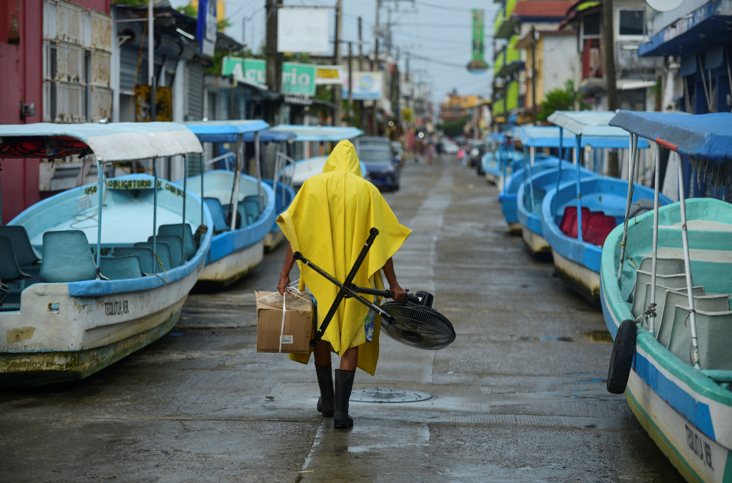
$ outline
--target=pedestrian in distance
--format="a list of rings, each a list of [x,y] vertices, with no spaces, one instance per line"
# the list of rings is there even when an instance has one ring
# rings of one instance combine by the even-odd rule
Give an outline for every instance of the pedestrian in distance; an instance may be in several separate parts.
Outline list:
[[[401,225],[377,188],[363,178],[355,148],[349,141],[341,141],[329,156],[322,174],[312,177],[305,182],[288,209],[278,217],[277,222],[290,243],[278,286],[279,294],[284,294],[290,282],[290,272],[295,263],[294,252],[299,251],[314,264],[343,281],[359,255],[372,227],[377,228],[379,233],[352,283],[362,287],[384,288],[381,272],[385,276],[396,301],[404,300],[406,292],[399,286],[393,266],[392,257],[411,233],[409,229]],[[381,318],[358,301],[350,298],[342,301],[319,343],[314,350],[315,366],[320,392],[317,409],[325,417],[334,417],[334,428],[343,429],[354,426],[348,413],[350,396],[357,366],[374,376],[379,354],[379,337]],[[317,323],[319,329],[338,292],[338,288],[309,267],[300,263],[299,290],[307,289],[313,294],[321,310],[317,310]],[[331,351],[341,356],[340,369],[335,369],[335,389],[331,367]],[[309,354],[290,354],[291,360],[308,364]]]
[[[459,163],[461,167],[465,167],[466,166],[465,162],[466,154],[465,148],[461,145],[459,149],[458,148],[457,156]]]

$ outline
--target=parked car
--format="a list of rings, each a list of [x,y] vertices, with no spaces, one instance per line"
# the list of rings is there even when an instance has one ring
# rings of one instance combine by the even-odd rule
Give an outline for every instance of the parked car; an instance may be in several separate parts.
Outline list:
[[[401,142],[399,141],[393,141],[389,144],[391,144],[392,151],[394,155],[395,162],[402,164],[403,158],[403,146]]]
[[[399,185],[401,168],[399,164],[394,162],[390,148],[372,146],[367,148],[361,147],[359,159],[363,166],[365,166],[367,173],[367,179],[380,189],[384,189],[399,190]]]
[[[450,140],[443,140],[441,143],[443,153],[453,155],[457,154],[459,149],[458,145],[454,142]]]
[[[364,136],[357,138],[357,142],[358,150],[365,149],[374,148],[380,148],[385,147],[392,151],[391,141],[388,137],[374,136]]]
[[[468,142],[470,147],[468,151],[469,159],[469,163],[470,167],[480,166],[481,161],[482,157],[485,153],[485,145],[484,141],[480,140],[472,140]]]

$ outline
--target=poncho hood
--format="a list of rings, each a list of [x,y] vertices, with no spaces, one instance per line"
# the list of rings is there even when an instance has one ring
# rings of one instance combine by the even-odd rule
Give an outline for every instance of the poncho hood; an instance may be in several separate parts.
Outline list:
[[[345,140],[338,143],[326,161],[326,163],[323,169],[323,173],[327,173],[337,171],[344,171],[362,177],[361,166],[355,148],[351,142]]]
[[[292,246],[293,251],[299,251],[314,264],[343,282],[358,256],[373,226],[380,232],[353,281],[357,286],[383,288],[380,270],[401,246],[412,231],[401,225],[377,188],[362,177],[359,161],[354,147],[349,141],[341,141],[329,156],[322,174],[311,177],[303,185],[288,209],[278,217],[277,222]],[[353,298],[342,301],[323,338],[330,343],[334,351],[341,355],[349,348],[359,347],[358,366],[373,376],[378,358],[378,340],[381,318],[376,318],[372,342],[366,342],[364,322],[368,309]],[[338,292],[338,288],[308,267],[298,262],[300,270],[300,289],[309,288],[318,302],[317,318],[319,327]],[[310,354],[291,354],[289,358],[306,364]]]

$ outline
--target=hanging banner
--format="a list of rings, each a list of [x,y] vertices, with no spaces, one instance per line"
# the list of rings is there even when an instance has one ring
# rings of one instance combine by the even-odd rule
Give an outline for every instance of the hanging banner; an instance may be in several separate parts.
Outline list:
[[[201,43],[201,54],[211,57],[214,56],[217,33],[217,2],[214,0],[199,0],[198,5],[198,13],[196,39]]]
[[[314,96],[316,83],[316,65],[295,63],[283,63],[282,84],[283,94],[307,96]],[[266,87],[266,61],[257,59],[248,59],[225,57],[222,64],[222,75],[233,75],[239,80],[252,82]]]
[[[353,100],[380,100],[383,96],[383,72],[353,72]],[[342,98],[347,99],[349,95],[348,77],[347,72],[344,76],[344,81],[342,85]]]
[[[288,5],[277,9],[277,20],[278,24],[277,37],[277,52],[298,53],[330,53],[331,47],[329,40],[330,28],[329,22],[330,14],[330,8],[320,8],[293,6]]]
[[[316,85],[341,84],[343,83],[343,76],[344,70],[343,66],[335,65],[331,65],[327,66],[318,64],[316,74]]]
[[[467,68],[470,72],[477,73],[487,72],[488,66],[484,59],[484,9],[472,9],[472,59]]]

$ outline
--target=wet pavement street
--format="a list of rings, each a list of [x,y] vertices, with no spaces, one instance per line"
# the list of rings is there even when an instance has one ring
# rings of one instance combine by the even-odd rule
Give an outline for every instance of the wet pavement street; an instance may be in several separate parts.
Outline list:
[[[161,340],[81,382],[54,387],[0,392],[0,481],[4,481],[249,482],[411,482],[440,481],[475,482],[591,481],[678,482],[681,478],[636,420],[622,396],[608,394],[604,382],[611,350],[601,312],[576,295],[556,277],[552,263],[535,261],[526,251],[521,238],[508,235],[497,198],[499,192],[471,170],[458,168],[454,160],[446,159],[432,167],[409,165],[404,171],[399,192],[385,195],[401,222],[415,231],[395,258],[397,276],[403,288],[433,292],[436,306],[456,327],[457,339],[449,348],[436,352],[414,350],[383,336],[376,378],[358,371],[354,390],[378,387],[429,393],[434,397],[422,402],[389,404],[350,402],[356,427],[349,431],[333,431],[331,418],[323,420],[315,409],[318,393],[314,367],[290,362],[285,355],[255,353],[256,321],[253,290],[275,290],[286,246],[277,247],[251,275],[223,293],[190,295],[180,323]]]

